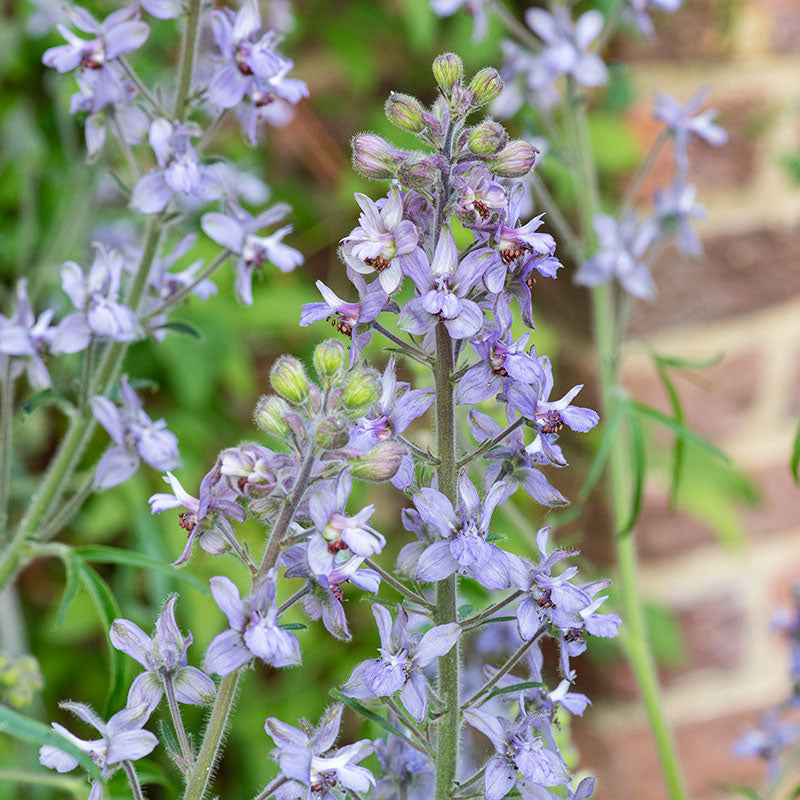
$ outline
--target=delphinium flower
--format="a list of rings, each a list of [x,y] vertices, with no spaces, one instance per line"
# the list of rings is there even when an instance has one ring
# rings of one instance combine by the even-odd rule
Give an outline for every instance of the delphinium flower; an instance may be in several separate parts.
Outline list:
[[[291,225],[284,226],[266,237],[255,235],[258,231],[279,221],[288,213],[289,207],[284,204],[278,204],[255,217],[240,207],[230,204],[230,215],[213,212],[204,215],[201,222],[204,232],[215,241],[241,257],[237,263],[236,293],[240,301],[248,305],[253,304],[252,287],[252,274],[270,261],[283,272],[290,272],[304,261],[299,251],[283,243],[282,239],[293,230]]]
[[[210,644],[205,659],[205,668],[210,672],[221,675],[227,675],[256,657],[278,668],[301,663],[299,645],[295,636],[290,632],[279,627],[275,598],[277,571],[272,569],[248,596],[242,599],[236,586],[231,580],[223,576],[216,576],[210,580],[212,595],[227,618],[231,628],[217,635]]]
[[[713,121],[719,112],[711,108],[698,114],[708,94],[708,90],[702,90],[695,93],[684,106],[669,95],[658,93],[656,99],[655,118],[665,123],[674,137],[674,154],[680,172],[688,171],[688,146],[692,136],[697,136],[713,146],[723,146],[728,138],[726,131]]]
[[[407,263],[416,256],[418,237],[416,229],[412,222],[403,219],[403,205],[399,187],[393,186],[380,209],[369,197],[360,193],[354,195],[363,212],[359,218],[359,226],[342,240],[342,258],[351,269],[362,274],[378,273],[379,282],[388,296],[399,288]]]
[[[605,84],[608,80],[608,71],[600,56],[589,51],[593,41],[599,36],[604,24],[604,18],[601,12],[594,10],[585,12],[573,23],[569,9],[557,5],[552,13],[539,8],[530,8],[526,11],[525,18],[528,25],[546,45],[538,58],[550,82],[561,75],[571,75],[579,85],[592,87]]]
[[[266,718],[265,727],[266,731],[276,744],[271,756],[280,766],[279,778],[286,778],[286,783],[275,789],[275,800],[306,800],[312,797],[319,800],[337,800],[337,796],[331,790],[338,785],[359,793],[366,793],[376,782],[368,768],[358,766],[358,762],[370,755],[374,749],[373,743],[366,739],[333,750],[339,730],[343,705],[337,704],[324,713],[317,728],[309,732],[307,723],[302,730],[289,725],[273,717]]]
[[[423,669],[450,650],[455,644],[461,633],[461,627],[456,623],[449,623],[431,628],[423,635],[408,632],[408,615],[401,605],[393,624],[389,610],[376,603],[371,607],[379,630],[381,645],[381,658],[361,662],[355,669],[342,690],[346,695],[359,699],[390,697],[397,692],[405,708],[419,724],[427,715],[428,697],[427,683]]]
[[[653,23],[649,16],[648,12],[653,9],[658,9],[659,11],[672,13],[678,10],[682,4],[682,0],[625,0],[626,5],[625,16],[629,19],[647,36],[652,38],[655,34]]]
[[[96,715],[89,706],[81,703],[63,702],[59,706],[70,711],[100,733],[101,738],[92,740],[82,740],[57,722],[51,723],[53,729],[76,747],[89,755],[93,762],[99,767],[103,778],[108,778],[118,765],[140,759],[151,753],[158,743],[156,736],[143,728],[151,714],[146,703],[132,708],[128,707],[115,714],[106,722]],[[39,751],[39,760],[42,765],[60,772],[69,772],[80,763],[75,757],[52,745],[43,745]],[[89,800],[101,800],[103,793],[102,783],[93,780]]]
[[[113,646],[138,661],[145,669],[133,682],[129,691],[127,705],[132,708],[144,703],[151,712],[157,707],[166,690],[173,693],[177,703],[204,705],[213,701],[216,691],[213,681],[200,670],[187,664],[187,651],[193,640],[191,633],[184,637],[176,623],[174,612],[177,595],[173,595],[165,603],[156,623],[156,629],[153,637],[148,636],[138,625],[128,619],[115,619],[111,626],[110,637]]]
[[[669,188],[657,189],[654,195],[654,207],[656,219],[663,233],[672,236],[679,252],[688,257],[699,258],[703,251],[699,236],[691,224],[691,220],[703,219],[706,215],[704,208],[695,202],[697,190],[695,186],[684,183],[677,177],[675,181]]]
[[[462,8],[474,18],[473,37],[473,42],[479,42],[485,37],[488,27],[488,14],[486,8],[487,0],[431,0],[430,7],[435,14],[443,17],[452,15]]]
[[[171,486],[173,493],[156,493],[148,499],[153,514],[176,508],[184,508],[179,514],[179,524],[188,534],[186,545],[173,566],[179,566],[189,561],[195,540],[206,553],[217,554],[227,552],[236,540],[229,519],[244,521],[247,512],[236,501],[236,496],[227,484],[220,480],[221,473],[216,465],[202,480],[197,498],[189,494],[170,471],[164,479]]]
[[[389,360],[382,377],[381,396],[375,407],[373,415],[363,417],[356,422],[350,437],[350,445],[358,449],[367,449],[382,441],[396,437],[403,433],[413,420],[425,413],[433,401],[432,391],[428,389],[410,389],[408,383],[396,381],[396,359],[393,355]],[[410,485],[413,477],[413,460],[410,453],[406,451],[400,468],[392,479],[392,483],[398,488],[403,489]]]
[[[780,713],[776,710],[772,710],[761,717],[760,727],[751,727],[733,744],[733,751],[736,756],[743,758],[759,757],[765,762],[768,781],[774,781],[780,774],[784,759],[791,746],[795,744],[800,738],[800,725],[793,721],[784,721],[780,719]]]
[[[199,135],[199,129],[196,125],[170,121],[163,118],[157,118],[151,123],[148,138],[156,157],[157,167],[140,178],[133,190],[131,201],[132,208],[145,214],[155,214],[163,211],[175,196],[206,201],[217,198],[220,193],[213,171],[199,161],[198,155],[191,143],[191,139]]]
[[[447,496],[430,487],[423,487],[413,496],[413,501],[423,521],[437,530],[442,538],[426,548],[420,556],[416,571],[417,579],[423,581],[438,581],[456,572],[472,577],[488,589],[506,589],[510,584],[508,559],[505,552],[494,544],[485,540],[493,512],[508,496],[507,486],[496,484],[488,491],[483,504],[481,505],[476,489],[463,470],[458,481],[461,504],[457,513]]]
[[[520,702],[520,719],[516,722],[511,722],[505,718],[492,715],[478,708],[469,708],[464,711],[465,720],[489,739],[496,753],[487,763],[485,777],[485,800],[501,800],[516,786],[524,800],[536,800],[545,796],[540,790],[545,787],[563,786],[569,783],[569,777],[562,758],[558,752],[546,746],[541,736],[537,736],[532,727],[535,717],[526,713],[524,703]],[[517,781],[521,777],[526,782]]]
[[[228,109],[240,106],[246,95],[251,99],[242,113],[245,132],[251,144],[255,144],[257,123],[263,118],[263,111],[276,102],[295,104],[308,95],[308,88],[304,81],[287,77],[294,64],[277,51],[278,36],[273,30],[260,35],[262,27],[258,3],[253,0],[245,0],[237,14],[227,8],[213,10],[211,17],[211,24],[215,40],[220,52],[218,64],[209,84],[208,99],[213,106]]]
[[[127,380],[127,376],[123,376],[120,383],[121,406],[117,406],[106,397],[94,396],[90,398],[92,412],[99,423],[106,429],[114,443],[97,465],[95,482],[96,488],[103,490],[124,482],[134,474],[143,459],[149,466],[161,471],[175,468],[179,462],[177,437],[166,429],[166,423],[163,419],[153,422],[145,412],[139,399]]]
[[[659,228],[649,220],[640,222],[632,211],[619,221],[608,215],[600,214],[595,217],[594,226],[598,241],[598,252],[582,264],[574,277],[577,284],[594,286],[616,277],[628,293],[639,298],[650,299],[655,295],[655,286],[648,267],[644,262],[644,257],[654,240]]]
[[[374,740],[375,752],[383,771],[383,777],[378,779],[374,792],[375,800],[427,800],[434,795],[434,769],[429,759],[398,736],[390,733],[386,739],[378,739]]]
[[[87,276],[75,261],[64,262],[61,266],[62,287],[76,308],[82,313],[85,324],[84,336],[93,336],[120,341],[132,341],[143,336],[142,328],[134,311],[118,301],[123,270],[123,256],[121,252],[107,249],[102,243],[95,242],[95,257]]]

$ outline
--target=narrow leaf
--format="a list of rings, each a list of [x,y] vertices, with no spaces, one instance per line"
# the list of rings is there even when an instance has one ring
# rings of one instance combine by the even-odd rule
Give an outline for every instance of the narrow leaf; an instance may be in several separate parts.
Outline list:
[[[306,624],[295,622],[290,622],[286,623],[279,623],[278,627],[282,629],[291,631],[296,630],[306,630],[307,628]]]
[[[35,393],[23,403],[21,417],[24,420],[39,407],[44,406],[55,406],[68,415],[74,411],[74,407],[65,396],[57,392],[51,388],[47,388]]]
[[[498,688],[489,693],[481,702],[485,702],[494,697],[499,695],[522,691],[533,688],[545,688],[545,684],[541,682],[531,681],[526,681],[507,686]]]
[[[669,496],[669,506],[672,511],[676,509],[678,493],[684,460],[685,442],[681,437],[676,436],[673,452],[673,460],[672,477]],[[682,425],[685,425],[685,417],[679,394],[665,366],[657,359],[656,369],[667,394],[675,421]]]
[[[632,407],[627,415],[631,436],[630,440],[632,480],[631,507],[628,518],[617,534],[620,537],[627,536],[633,528],[639,515],[641,508],[646,467],[644,436],[643,430],[635,410]]]
[[[188,323],[180,321],[169,321],[160,326],[163,329],[167,329],[179,333],[189,335],[203,342],[203,336],[196,328]]]
[[[579,492],[577,503],[582,505],[589,496],[600,477],[614,441],[614,435],[618,424],[622,416],[623,404],[619,402],[613,410],[611,415],[604,426],[604,432],[584,483]]]
[[[141,568],[160,572],[189,584],[206,596],[210,596],[209,588],[195,577],[188,573],[160,560],[147,555],[130,550],[99,545],[87,545],[74,548],[74,553],[86,562],[93,563],[114,564]]]
[[[660,364],[666,366],[684,369],[697,370],[709,368],[719,363],[724,358],[724,353],[720,352],[706,359],[686,359],[659,354],[652,351],[653,360]]]
[[[107,584],[93,568],[80,559],[76,559],[82,583],[87,590],[99,615],[107,642],[110,666],[109,688],[105,711],[106,718],[125,704],[126,689],[124,683],[124,671],[123,654],[113,647],[108,636],[113,620],[122,616],[115,598]]]
[[[18,739],[38,745],[52,745],[77,759],[83,768],[94,778],[99,779],[100,775],[98,768],[86,753],[74,746],[71,742],[43,723],[25,716],[7,707],[0,705],[0,729],[3,733]]]
[[[338,701],[343,703],[364,717],[374,722],[388,732],[402,739],[415,748],[419,745],[415,742],[387,719],[364,706],[356,700],[347,696],[337,689],[331,689],[328,694]]]
[[[79,574],[75,564],[75,557],[72,550],[67,550],[62,559],[65,567],[66,576],[65,579],[65,586],[58,612],[58,626],[62,627],[65,616],[75,597],[80,585]]]
[[[670,417],[651,407],[638,402],[632,401],[631,404],[639,413],[652,419],[671,429],[688,443],[692,444],[712,454],[726,463],[730,463],[729,457],[722,451],[711,443],[704,439]]]
[[[790,465],[790,470],[793,478],[796,484],[800,485],[800,424],[794,437]]]
[[[761,800],[761,795],[754,789],[745,785],[735,784],[729,784],[724,787],[725,789],[730,792],[741,797],[747,798],[749,800]]]

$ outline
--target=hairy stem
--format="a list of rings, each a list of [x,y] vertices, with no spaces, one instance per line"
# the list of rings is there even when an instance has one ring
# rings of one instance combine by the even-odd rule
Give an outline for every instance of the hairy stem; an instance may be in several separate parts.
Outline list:
[[[189,8],[181,44],[178,77],[178,87],[176,95],[174,114],[174,119],[181,120],[185,114],[189,97],[197,47],[201,5],[201,0],[189,0]]]
[[[193,756],[191,747],[187,736],[179,706],[176,698],[171,674],[165,671],[163,675],[166,695],[171,718],[177,735],[181,751],[182,758],[186,765],[186,772],[192,764]]]
[[[470,463],[485,452],[501,442],[510,434],[521,427],[524,423],[525,419],[520,417],[496,436],[480,445],[478,448],[463,458],[457,461],[456,468],[460,468]]]
[[[196,761],[188,775],[183,800],[202,800],[212,776],[215,764],[218,758],[232,707],[241,669],[223,677],[217,690],[217,694]]]
[[[636,541],[633,531],[624,536],[614,535],[619,572],[618,579],[626,637],[626,652],[637,681],[663,772],[670,800],[686,800],[688,796],[673,736],[667,721],[645,620],[644,609],[639,589]],[[606,418],[612,418],[619,400],[618,375],[620,333],[615,323],[616,317],[612,284],[604,283],[591,290],[596,355],[599,367],[603,409]],[[584,200],[582,205],[585,242],[593,242],[592,223],[599,206],[596,171],[591,151],[584,101],[577,94],[574,80],[570,79],[568,85],[570,102],[568,106],[573,116],[580,163],[579,168]],[[626,440],[615,436],[609,456],[609,491],[615,535],[627,517],[630,502],[628,495],[628,455]]]
[[[444,324],[439,321],[436,328],[437,359],[434,368],[436,396],[437,439],[440,464],[437,470],[439,490],[457,507],[456,434],[455,421],[454,390],[450,378],[454,366],[452,341]],[[445,706],[437,727],[435,800],[450,800],[456,771],[460,722],[459,697],[459,644],[438,660],[438,690]],[[434,610],[434,621],[436,626],[457,621],[457,578],[454,574],[436,584],[436,606]]]
[[[281,776],[269,783],[253,800],[266,800],[274,795],[275,791],[288,781],[288,778]]]
[[[383,581],[405,597],[414,602],[428,609],[433,608],[433,604],[423,596],[406,586],[395,578],[378,564],[370,559],[365,559],[365,565],[379,573]]]
[[[516,590],[506,597],[483,610],[466,619],[461,623],[462,629],[467,630],[472,627],[482,624],[484,620],[490,617],[496,612],[500,610],[515,600],[522,595],[522,591]]]
[[[0,521],[0,543],[4,542],[7,537],[8,505],[10,493],[10,482],[12,443],[12,427],[14,396],[14,382],[11,376],[11,357],[3,354],[0,358]]]
[[[134,766],[130,760],[126,760],[121,762],[128,779],[131,788],[133,800],[144,800],[144,796]]]
[[[390,341],[399,346],[406,355],[424,364],[431,365],[431,360],[429,356],[421,350],[410,343],[405,341],[387,329],[377,321],[373,321],[370,326]]]

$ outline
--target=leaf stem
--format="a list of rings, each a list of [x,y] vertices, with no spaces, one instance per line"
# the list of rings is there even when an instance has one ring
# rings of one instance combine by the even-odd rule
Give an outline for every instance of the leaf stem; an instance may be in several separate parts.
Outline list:
[[[182,120],[186,111],[190,91],[198,39],[198,32],[200,16],[201,0],[189,0],[189,8],[182,39],[178,75],[178,86],[173,117],[177,120]]]
[[[10,485],[13,423],[14,391],[14,380],[11,373],[11,356],[3,354],[0,358],[0,543],[7,539],[8,506],[10,494]]]
[[[179,706],[176,698],[171,674],[164,670],[163,675],[166,696],[171,717],[177,735],[181,751],[181,755],[186,767],[183,771],[187,773],[193,762],[193,753],[186,732]]]
[[[133,800],[145,800],[139,780],[133,764],[130,760],[124,760],[121,763],[128,778],[132,793]]]
[[[481,444],[478,448],[456,462],[456,468],[459,469],[465,466],[500,442],[524,424],[525,419],[520,417],[495,437]]]
[[[368,558],[364,561],[365,565],[379,573],[384,581],[396,591],[414,602],[428,609],[434,608],[434,604],[399,581],[375,562]]]

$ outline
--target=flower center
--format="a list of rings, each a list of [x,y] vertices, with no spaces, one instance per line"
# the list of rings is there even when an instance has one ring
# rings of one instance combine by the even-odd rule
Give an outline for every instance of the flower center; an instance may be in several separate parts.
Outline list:
[[[310,788],[311,792],[318,793],[325,792],[336,786],[337,780],[334,773],[330,772],[318,774],[312,778],[313,782]]]
[[[390,267],[390,261],[386,259],[382,254],[378,256],[364,259],[365,263],[369,266],[373,267],[378,274]]]
[[[237,68],[241,74],[248,76],[253,74],[253,69],[246,63],[247,54],[240,47],[236,52],[234,59]]]
[[[537,602],[540,608],[555,608],[555,604],[552,602],[550,589],[544,589],[542,593]]]
[[[179,526],[191,534],[197,523],[197,518],[195,514],[188,512],[179,512]]]
[[[512,244],[510,246],[500,251],[501,259],[505,265],[509,265],[521,257],[527,252],[531,251],[531,249],[528,245]]]
[[[581,629],[577,628],[571,628],[564,634],[564,640],[568,642],[575,642],[581,640]]]
[[[558,433],[563,427],[563,419],[558,411],[550,411],[542,418],[541,423],[542,427],[541,429],[543,433],[550,434]]]
[[[81,56],[80,67],[95,70],[101,69],[104,65],[105,56],[102,50],[95,49],[84,51]]]
[[[348,337],[352,336],[353,328],[350,323],[333,315],[326,317],[326,321],[329,321],[336,330]]]

